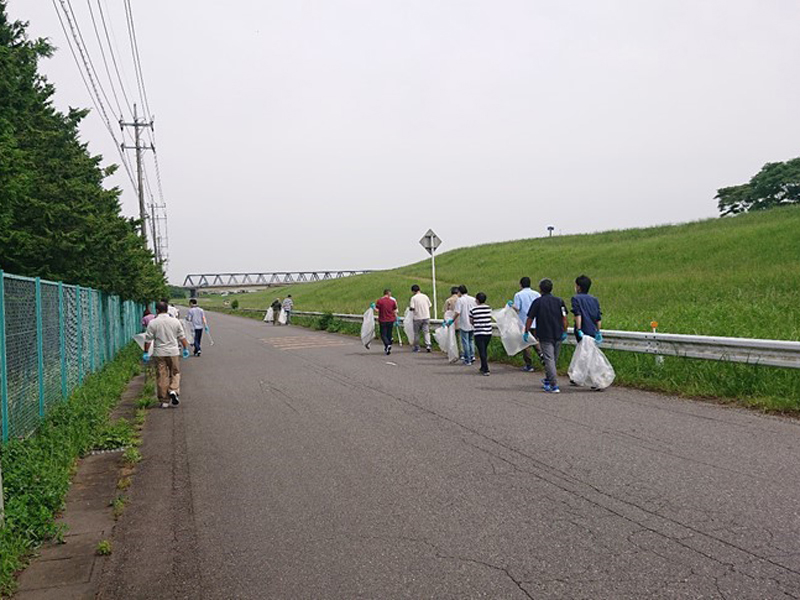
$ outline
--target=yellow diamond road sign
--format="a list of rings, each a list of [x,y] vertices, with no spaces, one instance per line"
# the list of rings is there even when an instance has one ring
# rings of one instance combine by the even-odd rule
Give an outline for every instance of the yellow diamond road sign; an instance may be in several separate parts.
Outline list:
[[[431,254],[438,248],[441,243],[441,239],[430,229],[429,229],[420,241],[420,244]]]

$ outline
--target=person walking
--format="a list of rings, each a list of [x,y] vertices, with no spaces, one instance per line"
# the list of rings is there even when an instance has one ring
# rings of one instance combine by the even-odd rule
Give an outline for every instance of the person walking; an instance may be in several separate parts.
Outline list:
[[[281,302],[279,298],[276,298],[271,305],[273,311],[272,318],[272,322],[273,326],[279,325],[279,319],[281,308]]]
[[[393,339],[393,329],[398,317],[398,306],[396,301],[391,295],[391,289],[385,289],[384,294],[374,305],[378,312],[378,319],[381,339],[384,345],[384,349],[386,356],[391,354]]]
[[[523,328],[526,324],[528,313],[533,302],[540,297],[539,293],[531,289],[531,281],[529,277],[525,276],[520,279],[520,289],[515,295],[511,306],[517,312],[523,326]],[[527,347],[522,351],[524,364],[522,370],[528,372],[534,371],[531,354],[531,348]],[[541,350],[537,342],[533,347],[541,359]],[[536,327],[535,321],[532,328]]]
[[[546,377],[542,381],[544,391],[550,393],[559,393],[556,367],[562,342],[567,339],[567,310],[563,299],[552,295],[553,284],[550,279],[544,278],[539,283],[541,296],[532,303],[528,313],[523,338],[527,343],[534,321],[536,325],[532,332],[535,338],[539,341],[544,359]]]
[[[282,304],[282,308],[286,314],[286,325],[290,325],[291,313],[293,309],[293,299],[290,293],[284,300]]]
[[[419,352],[420,348],[420,337],[424,335],[424,340],[426,348],[426,352],[431,353],[431,344],[429,324],[430,320],[430,311],[432,304],[428,296],[422,293],[418,285],[414,284],[411,288],[413,294],[410,300],[410,309],[413,314],[413,324],[414,338],[412,348],[412,352]]]
[[[492,326],[491,307],[486,303],[487,298],[485,293],[480,292],[475,295],[476,305],[470,309],[469,319],[474,329],[474,338],[481,364],[480,371],[484,376],[489,376],[490,372],[488,364],[488,348],[491,341],[492,333]]]
[[[146,306],[141,323],[145,331],[150,321],[152,321],[155,317],[155,315],[151,313],[150,308]]]
[[[452,319],[455,313],[455,307],[457,302],[460,297],[459,287],[454,285],[451,289],[451,296],[446,299],[444,306],[443,318],[447,321],[448,319]],[[454,324],[456,334],[455,336],[459,351],[459,360],[463,361],[463,352],[458,328]]]
[[[208,327],[205,315],[203,309],[199,307],[196,299],[192,298],[189,302],[191,307],[187,313],[186,319],[190,324],[194,331],[194,356],[201,356],[201,342],[203,331],[208,331]]]
[[[469,365],[473,364],[475,359],[474,338],[474,328],[469,318],[470,310],[476,306],[476,299],[468,294],[468,288],[464,285],[460,285],[459,290],[460,296],[456,303],[454,318],[449,321],[449,325],[455,325],[460,331],[460,335],[463,357],[463,365]]]
[[[183,328],[180,321],[168,315],[168,304],[162,301],[156,304],[157,316],[148,325],[145,335],[145,342],[143,359],[146,363],[150,360],[149,349],[153,346],[153,358],[155,362],[157,371],[157,394],[161,408],[167,408],[179,405],[180,387],[180,357],[189,358],[188,342],[185,337]]]
[[[599,345],[602,341],[602,334],[600,330],[602,323],[602,314],[599,301],[595,296],[588,294],[592,284],[591,279],[584,274],[575,279],[575,288],[576,294],[571,299],[571,307],[574,318],[574,332],[578,343],[586,336],[593,337]]]
[[[179,319],[180,313],[179,309],[173,305],[175,304],[170,303],[169,299],[165,297],[160,300],[167,305],[167,314],[171,317],[176,318],[174,319]]]

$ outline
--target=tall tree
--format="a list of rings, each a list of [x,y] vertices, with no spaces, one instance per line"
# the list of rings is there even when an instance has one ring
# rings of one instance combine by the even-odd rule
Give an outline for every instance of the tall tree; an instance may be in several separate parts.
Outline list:
[[[65,114],[55,109],[52,102],[54,88],[38,71],[38,61],[51,56],[54,50],[45,39],[30,40],[26,34],[27,23],[8,20],[5,0],[0,0],[0,267],[10,272],[91,286],[132,299],[143,300],[155,298],[165,291],[165,275],[136,231],[139,222],[122,216],[118,188],[106,189],[102,182],[117,169],[114,165],[102,167],[102,156],[89,154],[87,145],[80,141],[79,124],[89,111],[72,108]]]
[[[748,183],[719,189],[715,197],[718,201],[718,208],[722,216],[755,210],[767,209],[778,205],[800,203],[800,157],[785,162],[767,163]]]

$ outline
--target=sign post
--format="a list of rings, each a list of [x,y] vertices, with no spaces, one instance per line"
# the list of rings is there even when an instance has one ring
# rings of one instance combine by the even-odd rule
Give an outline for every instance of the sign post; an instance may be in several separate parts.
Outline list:
[[[434,315],[434,319],[438,319],[438,314],[435,263],[435,252],[441,243],[441,239],[434,233],[432,229],[429,229],[425,234],[420,241],[420,244],[428,251],[431,256],[432,272],[433,301]]]

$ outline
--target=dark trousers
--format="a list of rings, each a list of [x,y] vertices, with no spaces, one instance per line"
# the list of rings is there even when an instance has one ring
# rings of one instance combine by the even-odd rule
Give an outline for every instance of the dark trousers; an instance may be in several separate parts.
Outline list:
[[[393,333],[394,321],[390,322],[379,322],[380,332],[380,337],[385,347],[391,346],[393,341]]]
[[[489,372],[488,359],[488,348],[492,335],[475,335],[474,340],[481,363],[480,370],[482,372]]]
[[[197,353],[201,351],[201,340],[203,332],[203,328],[197,329],[197,327],[194,331],[194,352]]]

